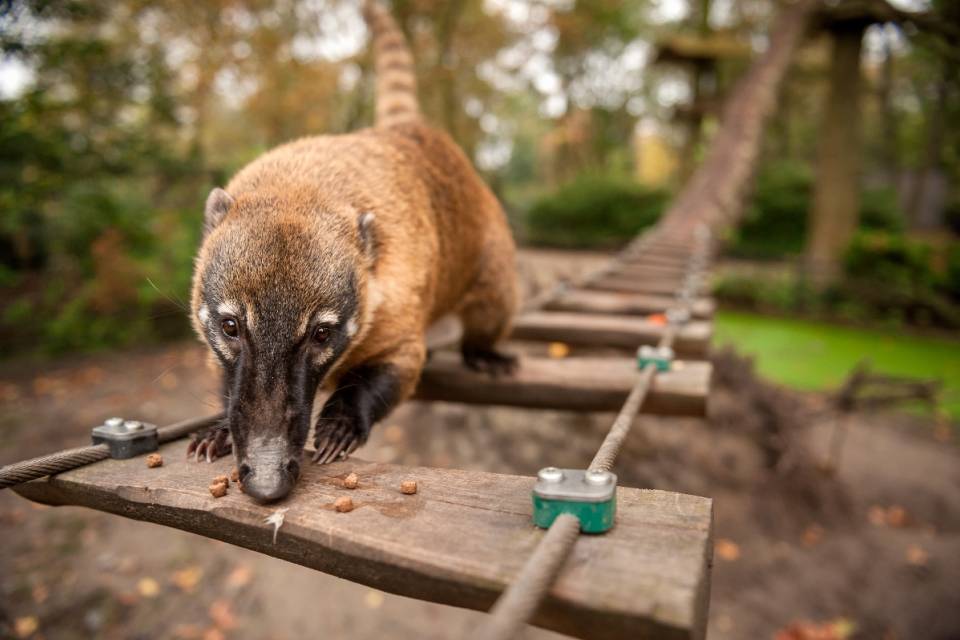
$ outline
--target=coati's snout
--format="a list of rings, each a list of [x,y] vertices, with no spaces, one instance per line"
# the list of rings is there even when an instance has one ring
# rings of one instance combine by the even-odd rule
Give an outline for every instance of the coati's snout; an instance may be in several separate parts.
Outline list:
[[[274,441],[264,441],[249,447],[244,455],[238,457],[239,477],[244,493],[261,502],[271,502],[287,497],[300,475],[300,452],[292,452],[288,442],[280,437]]]
[[[244,492],[261,502],[277,501],[290,493],[300,474],[300,460],[310,425],[314,397],[320,384],[349,341],[344,332],[332,324],[333,314],[326,311],[305,337],[289,339],[280,317],[265,312],[252,323],[242,314],[220,318],[218,322],[223,339],[220,347],[229,350],[227,358],[222,362],[227,410],[227,422]],[[286,336],[278,340],[277,334]]]

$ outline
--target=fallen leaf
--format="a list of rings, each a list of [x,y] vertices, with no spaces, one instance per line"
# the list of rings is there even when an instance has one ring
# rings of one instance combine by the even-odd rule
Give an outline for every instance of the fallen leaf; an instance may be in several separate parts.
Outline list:
[[[382,605],[384,601],[384,596],[380,591],[370,590],[365,595],[364,602],[367,607],[371,609],[379,609]]]
[[[27,638],[36,632],[39,626],[39,623],[37,618],[33,616],[17,617],[14,622],[14,629],[15,633],[18,638]]]
[[[149,578],[141,578],[137,584],[137,589],[140,595],[146,598],[151,598],[155,597],[159,594],[160,588],[156,580]]]
[[[20,392],[18,387],[12,384],[6,383],[0,383],[0,402],[14,402],[20,398]]]
[[[805,529],[802,535],[802,542],[805,547],[812,547],[819,543],[823,537],[825,531],[823,527],[817,524],[812,524]]]
[[[649,323],[659,326],[665,326],[668,322],[667,318],[665,314],[651,314],[646,318]]]
[[[49,591],[47,587],[39,584],[34,586],[31,593],[33,599],[36,604],[41,604],[46,601],[49,595]]]
[[[201,568],[197,566],[191,566],[175,572],[172,574],[172,582],[181,590],[188,593],[193,591],[202,576],[203,572]]]
[[[203,633],[202,640],[225,640],[225,637],[222,631],[216,627],[210,627]]]
[[[871,524],[875,526],[884,526],[886,523],[886,510],[882,507],[874,504],[868,511],[868,519]]]
[[[570,349],[568,345],[562,342],[550,342],[548,348],[548,354],[550,358],[557,359],[561,359],[566,357],[570,354]]]
[[[173,630],[174,637],[180,640],[196,640],[202,637],[203,631],[204,630],[197,625],[193,624],[178,624]]]
[[[908,546],[906,553],[906,560],[910,565],[919,567],[926,566],[929,560],[929,553],[922,547],[912,544]]]
[[[715,553],[721,558],[728,561],[736,561],[740,556],[740,549],[739,545],[731,540],[724,538],[720,538],[715,543]]]
[[[945,443],[951,440],[952,436],[952,432],[951,421],[946,411],[941,410],[937,412],[936,419],[936,423],[934,431],[934,438],[939,441]]]
[[[239,565],[233,569],[226,579],[226,587],[233,589],[240,589],[246,586],[252,580],[252,571],[248,565]]]
[[[139,601],[139,597],[136,593],[130,592],[122,592],[116,595],[118,601],[123,605],[128,606],[132,606],[136,605]]]
[[[886,512],[886,521],[889,526],[898,528],[907,525],[908,516],[906,511],[902,506],[894,505],[888,508]]]
[[[854,622],[846,618],[840,618],[826,623],[815,623],[807,621],[796,621],[791,623],[786,627],[778,631],[775,635],[775,640],[848,640],[856,630],[856,626]]]
[[[230,601],[223,599],[218,599],[213,602],[208,609],[208,613],[211,619],[218,629],[223,630],[229,630],[236,627],[236,619],[232,611],[231,605]]]

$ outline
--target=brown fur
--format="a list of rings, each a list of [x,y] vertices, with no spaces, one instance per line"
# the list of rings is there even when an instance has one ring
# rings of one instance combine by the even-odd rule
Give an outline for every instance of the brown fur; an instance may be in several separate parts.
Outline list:
[[[401,35],[389,15],[375,4],[365,10],[373,29],[378,71],[376,127],[349,134],[304,138],[272,150],[242,169],[225,188],[228,195],[215,190],[208,202],[207,233],[197,259],[193,299],[194,324],[227,367],[239,359],[240,351],[226,353],[211,319],[201,318],[206,300],[228,298],[240,305],[251,336],[259,324],[271,322],[271,335],[259,339],[258,352],[291,348],[275,335],[302,332],[310,313],[342,302],[341,297],[354,294],[358,330],[322,382],[333,389],[360,367],[387,365],[396,377],[396,402],[408,397],[414,389],[426,356],[424,333],[432,322],[450,312],[460,315],[464,326],[464,349],[487,350],[507,334],[516,303],[513,242],[499,203],[449,136],[424,124],[417,105],[412,60]],[[277,398],[260,397],[252,421],[267,423],[284,404]],[[281,374],[264,372],[259,386],[269,390],[266,380]],[[372,223],[358,222],[366,211],[375,214]],[[318,424],[318,445],[325,424]],[[289,317],[281,328],[279,317]]]

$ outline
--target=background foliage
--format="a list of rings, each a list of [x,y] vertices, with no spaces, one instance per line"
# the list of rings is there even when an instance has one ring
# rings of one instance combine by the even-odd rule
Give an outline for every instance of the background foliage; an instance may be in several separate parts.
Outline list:
[[[15,0],[0,15],[3,76],[25,78],[15,88],[0,82],[0,353],[71,350],[154,342],[188,333],[185,305],[204,195],[247,161],[276,144],[302,135],[350,130],[370,122],[372,84],[365,32],[354,1],[226,0],[147,2],[140,0]],[[673,3],[685,11],[670,15],[667,3],[645,1],[393,0],[393,9],[414,49],[424,109],[431,120],[452,133],[503,199],[519,238],[527,243],[561,247],[615,247],[655,220],[685,171],[656,186],[640,186],[639,131],[655,131],[658,142],[698,159],[715,126],[715,112],[706,107],[699,139],[684,137],[690,111],[689,68],[651,62],[670,34],[716,32],[726,51],[751,51],[747,43],[766,30],[772,4],[745,0],[703,15],[710,2]],[[953,242],[907,235],[909,213],[896,203],[910,200],[894,179],[902,170],[949,176],[947,223],[960,228],[960,197],[957,192],[960,85],[955,75],[957,52],[921,32],[910,39],[875,29],[866,74],[870,84],[865,99],[865,185],[863,201],[862,230],[846,264],[851,281],[815,304],[847,308],[851,296],[881,300],[866,306],[863,317],[880,310],[910,322],[951,323],[960,279],[960,255]],[[731,243],[734,256],[789,261],[801,251],[813,177],[818,98],[824,86],[826,47],[813,41],[808,58],[785,88],[781,110],[765,142],[763,167],[747,221]],[[745,65],[744,54],[720,57],[714,81],[718,102]],[[799,284],[777,294],[795,310],[813,305]],[[755,301],[766,286],[745,287]],[[933,10],[949,11],[949,3],[934,2]]]

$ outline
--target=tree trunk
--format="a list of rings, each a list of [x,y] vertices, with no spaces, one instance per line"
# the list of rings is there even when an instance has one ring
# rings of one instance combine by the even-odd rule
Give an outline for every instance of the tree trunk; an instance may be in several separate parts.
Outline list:
[[[806,248],[805,265],[809,279],[814,286],[823,287],[835,281],[840,274],[841,259],[855,232],[859,218],[861,157],[860,58],[864,27],[862,23],[838,26],[833,30],[832,65],[830,71],[828,93],[820,130],[816,183],[810,216]]]

